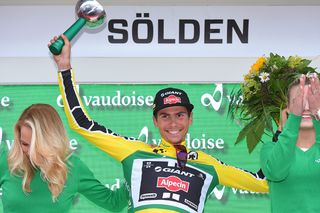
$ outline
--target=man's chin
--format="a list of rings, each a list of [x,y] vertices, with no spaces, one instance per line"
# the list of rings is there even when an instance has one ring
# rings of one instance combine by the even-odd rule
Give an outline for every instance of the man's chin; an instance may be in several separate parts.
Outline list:
[[[169,140],[169,142],[173,145],[178,145],[182,143],[182,141],[180,140]]]

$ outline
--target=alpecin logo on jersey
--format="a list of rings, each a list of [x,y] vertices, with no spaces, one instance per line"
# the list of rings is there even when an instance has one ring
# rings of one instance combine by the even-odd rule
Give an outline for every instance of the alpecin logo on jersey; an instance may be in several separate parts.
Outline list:
[[[189,182],[185,181],[183,181],[178,177],[174,176],[170,176],[168,177],[158,177],[157,182],[157,187],[160,188],[165,188],[170,191],[175,192],[182,190],[183,191],[188,192],[189,188]]]
[[[174,95],[169,95],[169,96],[163,99],[165,105],[166,104],[172,104],[181,103],[181,98]]]

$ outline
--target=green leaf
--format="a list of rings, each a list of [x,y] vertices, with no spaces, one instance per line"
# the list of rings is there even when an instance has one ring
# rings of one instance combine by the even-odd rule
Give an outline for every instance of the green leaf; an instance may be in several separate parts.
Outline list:
[[[264,132],[265,126],[264,122],[260,120],[257,120],[255,123],[255,124],[254,128],[251,128],[247,135],[246,139],[247,143],[247,147],[250,154],[251,153],[259,142],[260,142],[262,136]]]
[[[239,104],[241,104],[242,103],[238,103],[241,99],[242,93],[241,89],[236,88],[238,89],[233,88],[230,94],[230,102],[229,104],[227,116],[231,118],[233,121],[235,118],[237,113],[240,108]]]
[[[246,125],[245,126],[239,133],[237,138],[235,144],[238,144],[240,142],[247,136],[248,132],[250,132],[252,128],[255,124],[255,121],[252,121],[250,122]]]

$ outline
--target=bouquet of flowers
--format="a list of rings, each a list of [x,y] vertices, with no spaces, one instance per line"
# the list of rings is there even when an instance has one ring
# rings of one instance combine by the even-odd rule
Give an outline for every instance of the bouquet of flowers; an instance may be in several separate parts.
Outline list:
[[[287,107],[288,100],[287,95],[289,85],[303,74],[307,76],[316,72],[316,69],[309,66],[311,61],[295,56],[291,56],[287,58],[276,54],[271,53],[268,57],[264,56],[259,58],[251,67],[248,74],[244,75],[244,81],[241,85],[239,90],[232,92],[231,97],[232,97],[229,108],[229,113],[232,119],[238,119],[245,124],[237,137],[236,144],[245,139],[246,139],[248,149],[250,153],[261,140],[262,136],[266,131],[274,135],[274,122],[279,126],[281,111]],[[240,103],[235,100],[242,100]]]

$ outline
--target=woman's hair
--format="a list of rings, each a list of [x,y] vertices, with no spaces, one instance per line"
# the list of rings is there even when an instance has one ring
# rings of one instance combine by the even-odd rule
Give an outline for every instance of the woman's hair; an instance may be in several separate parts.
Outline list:
[[[68,144],[68,138],[62,122],[56,110],[52,106],[45,104],[34,104],[24,110],[16,124],[14,130],[14,142],[11,150],[8,156],[8,164],[11,174],[21,176],[23,177],[22,187],[24,192],[31,192],[30,183],[35,173],[35,170],[40,170],[42,178],[47,181],[49,190],[51,191],[53,201],[55,201],[63,189],[67,178],[68,169],[67,160],[70,155],[70,150]],[[21,136],[21,129],[23,126],[31,128],[32,134],[28,155],[23,152],[20,140]]]

